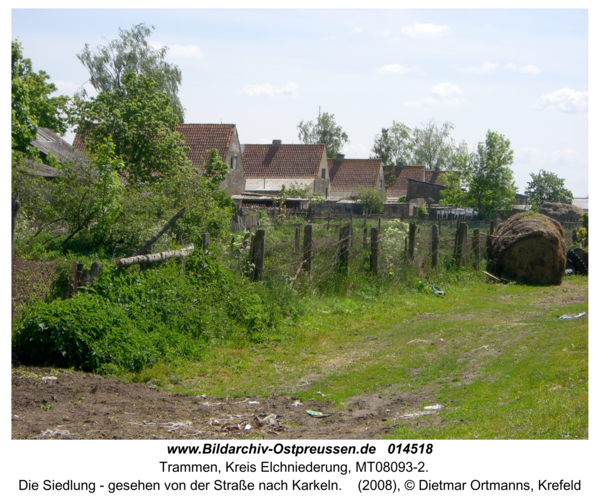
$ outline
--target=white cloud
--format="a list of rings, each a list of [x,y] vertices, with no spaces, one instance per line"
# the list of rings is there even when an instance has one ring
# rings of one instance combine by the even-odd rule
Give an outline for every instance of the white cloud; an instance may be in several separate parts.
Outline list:
[[[360,33],[364,30],[363,29],[359,27],[356,27],[350,32],[354,34],[355,33]]]
[[[281,87],[277,88],[272,85],[267,83],[259,85],[247,85],[243,87],[242,92],[251,96],[269,96],[271,97],[279,95],[296,97],[298,96],[297,89],[297,84],[293,82],[288,82],[287,84]]]
[[[509,63],[503,67],[505,68],[503,69],[508,70],[516,70],[517,68],[517,66],[512,63]]]
[[[520,68],[520,71],[524,73],[535,74],[537,74],[541,72],[541,70],[537,67],[533,65],[529,64]]]
[[[541,151],[535,148],[524,147],[519,149],[515,153],[515,162],[522,164],[529,164],[540,160],[542,156]]]
[[[351,143],[343,147],[345,155],[349,158],[368,158],[371,153],[370,148],[362,143],[355,144]]]
[[[168,56],[178,59],[195,59],[200,58],[204,56],[204,54],[200,47],[196,45],[172,45],[168,47]],[[160,41],[154,40],[149,41],[149,45],[155,49],[161,49],[164,45]]]
[[[455,70],[460,73],[475,74],[480,74],[478,75],[489,73],[493,71],[498,67],[497,63],[484,62],[482,66],[478,67],[473,67],[461,68],[455,67]]]
[[[188,45],[184,46],[180,45],[173,45],[169,47],[169,56],[174,58],[187,59],[195,59],[200,58],[204,56],[204,54],[199,46],[195,45]]]
[[[434,85],[431,90],[434,94],[439,96],[442,98],[447,98],[454,95],[461,94],[461,91],[459,87],[453,84],[446,82],[447,83],[442,83]]]
[[[424,24],[416,22],[414,24],[409,26],[405,26],[401,29],[401,33],[406,36],[414,38],[418,37],[437,36],[443,36],[449,34],[451,28],[447,25]]]
[[[541,110],[546,108],[568,113],[585,113],[588,109],[588,91],[579,92],[569,88],[563,88],[563,89],[542,95],[535,104],[534,107]]]
[[[377,33],[377,35],[384,37],[387,37],[391,36],[392,32],[392,30],[390,29],[385,29]]]
[[[445,83],[440,83],[432,86],[431,91],[434,97],[428,97],[421,100],[412,100],[404,103],[405,106],[418,109],[431,108],[438,105],[443,105],[450,106],[457,105],[465,101],[457,95],[463,94],[462,93],[459,87],[453,84],[447,82]]]
[[[390,64],[381,67],[376,70],[378,74],[391,74],[404,75],[410,73],[425,74],[417,67],[408,68],[398,64]]]

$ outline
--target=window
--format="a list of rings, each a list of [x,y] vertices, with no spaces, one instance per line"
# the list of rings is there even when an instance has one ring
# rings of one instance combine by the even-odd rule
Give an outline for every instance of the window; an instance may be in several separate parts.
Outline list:
[[[321,177],[324,179],[326,178],[326,169],[322,169]]]
[[[382,188],[382,184],[383,184],[382,180],[380,179],[378,183],[378,188]]]
[[[231,161],[231,169],[234,170],[236,169],[236,162],[237,158],[236,156],[232,156]]]

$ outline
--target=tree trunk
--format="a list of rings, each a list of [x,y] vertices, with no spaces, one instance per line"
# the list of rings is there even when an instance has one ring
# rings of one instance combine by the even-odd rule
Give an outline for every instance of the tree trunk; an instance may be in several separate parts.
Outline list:
[[[182,258],[187,256],[195,249],[193,244],[183,249],[145,255],[134,256],[117,260],[116,267],[127,266],[140,263],[150,263],[163,261],[175,257]]]
[[[134,255],[138,256],[146,254],[151,250],[151,246],[178,220],[183,214],[187,208],[184,207],[167,222],[161,229],[157,234],[152,237],[147,241],[136,251]]]

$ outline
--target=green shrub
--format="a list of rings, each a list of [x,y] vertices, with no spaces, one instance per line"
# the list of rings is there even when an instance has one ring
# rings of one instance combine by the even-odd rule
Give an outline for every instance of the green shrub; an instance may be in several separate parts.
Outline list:
[[[216,260],[207,255],[198,252],[187,258],[184,268],[175,260],[151,267],[141,272],[136,268],[122,269],[107,266],[92,287],[81,288],[78,294],[69,299],[58,299],[48,304],[38,303],[28,306],[17,322],[13,337],[14,357],[22,363],[76,368],[103,373],[116,369],[138,371],[159,361],[171,361],[175,359],[199,360],[208,343],[229,338],[246,338],[250,341],[263,340],[287,317],[293,312],[286,297],[269,293],[264,285],[250,282],[226,269]]]

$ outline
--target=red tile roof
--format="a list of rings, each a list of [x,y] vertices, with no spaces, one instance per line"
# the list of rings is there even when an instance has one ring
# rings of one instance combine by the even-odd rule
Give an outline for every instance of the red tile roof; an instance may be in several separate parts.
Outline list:
[[[179,125],[176,130],[184,136],[184,145],[190,149],[185,153],[194,166],[202,173],[204,172],[204,164],[208,161],[207,150],[217,148],[219,155],[224,161],[235,130],[235,124],[189,124],[185,123]],[[74,140],[73,145],[78,151],[85,152],[84,135],[77,133]]]
[[[72,146],[77,150],[80,152],[86,152],[86,149],[84,141],[84,137],[85,136],[80,133],[76,133]]]
[[[328,159],[329,173],[331,185],[330,192],[350,192],[351,197],[357,195],[359,186],[369,189],[373,188],[377,189],[377,183],[382,165],[381,159],[345,159],[341,161],[334,159]]]
[[[444,185],[440,179],[439,181],[439,176],[447,172],[447,171],[426,170],[425,173],[425,182],[438,185]]]
[[[423,181],[425,176],[425,165],[408,165],[401,168],[397,167],[395,168],[394,173],[397,179],[394,185],[388,188],[387,189],[387,198],[396,198],[407,195],[408,179],[412,179],[420,181]]]
[[[291,179],[297,179],[314,178],[318,176],[318,170],[322,159],[325,154],[325,144],[282,144],[278,147],[271,144],[245,144],[242,158],[246,179],[259,178],[274,179],[278,178]]]
[[[185,140],[185,144],[189,149],[186,154],[194,166],[200,170],[200,172],[204,172],[204,165],[208,159],[207,150],[216,148],[220,156],[224,161],[235,130],[235,125],[231,124],[180,124],[176,130],[183,135]]]

